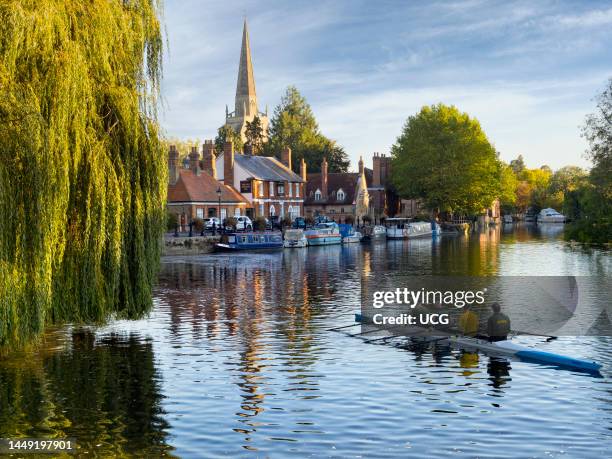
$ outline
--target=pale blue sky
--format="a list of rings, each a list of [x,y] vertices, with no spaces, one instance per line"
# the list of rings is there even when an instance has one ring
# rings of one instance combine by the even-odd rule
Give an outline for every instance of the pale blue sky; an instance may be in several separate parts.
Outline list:
[[[612,75],[612,1],[598,2],[568,1],[489,2],[474,0],[441,2],[357,1],[227,1],[165,0],[165,19],[169,49],[165,58],[163,127],[170,137],[211,139],[224,121],[225,104],[233,109],[243,16],[247,14],[260,110],[273,110],[288,85],[295,84],[311,104],[323,133],[339,142],[349,153],[354,167],[360,154],[370,166],[372,152],[388,153],[408,116],[417,112],[422,105],[438,103],[454,104],[478,119],[506,162],[522,153],[529,167],[547,164],[554,168],[569,164],[589,166],[583,155],[586,146],[580,135],[580,125],[594,106],[593,98]]]

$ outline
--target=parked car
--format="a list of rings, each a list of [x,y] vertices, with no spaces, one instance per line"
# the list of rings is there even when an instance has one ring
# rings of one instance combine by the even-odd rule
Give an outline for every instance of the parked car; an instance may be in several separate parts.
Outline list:
[[[302,217],[297,217],[294,221],[292,225],[293,228],[300,229],[305,229],[306,227],[306,222],[304,218]]]
[[[236,230],[241,231],[239,230],[246,231],[252,231],[253,229],[253,224],[250,218],[246,216],[238,216],[240,217],[236,217]]]
[[[220,229],[221,224],[219,219],[216,217],[210,217],[204,219],[204,228],[207,230],[212,230],[214,225],[216,229]]]

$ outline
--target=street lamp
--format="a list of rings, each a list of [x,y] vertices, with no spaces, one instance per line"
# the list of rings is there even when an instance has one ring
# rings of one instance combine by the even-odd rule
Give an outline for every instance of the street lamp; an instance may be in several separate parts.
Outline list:
[[[220,227],[222,223],[221,220],[221,197],[222,191],[220,187],[221,186],[219,186],[216,192],[218,197],[218,213],[217,217],[220,223]]]

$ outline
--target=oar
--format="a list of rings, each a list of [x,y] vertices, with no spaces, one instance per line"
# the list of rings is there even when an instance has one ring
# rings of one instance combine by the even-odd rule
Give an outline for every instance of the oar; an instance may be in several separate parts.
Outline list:
[[[559,336],[549,335],[543,334],[533,333],[522,331],[515,330],[511,332],[516,335],[519,334],[523,334],[532,336],[547,337],[546,341],[549,342],[559,338],[557,337]]]
[[[328,331],[336,331],[338,330],[347,328],[356,326],[362,324],[356,323],[348,325],[332,328],[325,330]]]

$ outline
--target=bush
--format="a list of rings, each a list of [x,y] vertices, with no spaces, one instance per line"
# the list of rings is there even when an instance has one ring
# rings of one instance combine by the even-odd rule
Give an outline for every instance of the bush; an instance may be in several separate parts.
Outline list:
[[[593,221],[589,220],[579,220],[566,226],[564,234],[565,240],[574,240],[582,243],[593,244],[604,244],[612,242],[612,220],[607,219]]]
[[[363,223],[366,224],[370,224],[372,221],[372,217],[369,215],[364,215],[362,218]]]
[[[225,227],[228,227],[235,230],[237,223],[237,219],[231,216],[224,219],[223,223]]]
[[[198,232],[199,232],[203,231],[204,227],[204,222],[202,219],[195,217],[192,222],[193,224],[193,229]]]
[[[354,223],[355,219],[353,215],[349,215],[345,217],[345,222],[346,224],[350,224],[352,225]]]
[[[281,223],[283,227],[289,227],[292,225],[292,221],[290,216],[286,215],[282,220]]]
[[[174,231],[178,225],[178,216],[175,214],[171,212],[167,211],[166,218],[166,227],[168,231]]]
[[[266,221],[264,217],[263,216],[259,216],[253,220],[253,226],[256,231],[265,231],[266,227]]]
[[[311,215],[307,215],[309,216],[304,217],[304,222],[305,220],[306,225],[311,226],[314,224],[314,219]]]

